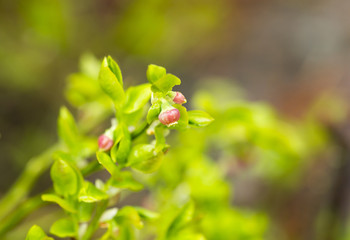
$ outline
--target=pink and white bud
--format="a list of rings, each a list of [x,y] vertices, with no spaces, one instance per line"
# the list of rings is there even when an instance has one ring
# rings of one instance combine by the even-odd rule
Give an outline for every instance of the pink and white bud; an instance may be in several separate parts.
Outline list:
[[[174,108],[169,110],[161,112],[158,117],[159,121],[163,124],[169,126],[176,124],[180,117],[180,113],[178,109]]]
[[[182,104],[187,102],[187,101],[184,95],[180,92],[175,92],[175,96],[173,98],[173,102],[177,104]]]
[[[101,150],[106,151],[107,151],[112,148],[113,144],[114,143],[112,139],[104,134],[102,134],[98,139],[98,145]]]

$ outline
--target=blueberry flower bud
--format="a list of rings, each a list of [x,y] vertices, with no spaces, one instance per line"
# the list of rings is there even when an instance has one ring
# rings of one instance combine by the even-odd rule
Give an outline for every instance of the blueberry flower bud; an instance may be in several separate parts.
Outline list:
[[[174,108],[172,108],[172,109],[164,111],[161,112],[158,117],[159,121],[163,124],[169,126],[176,124],[180,117],[180,113],[178,109]]]
[[[98,145],[101,150],[106,151],[112,148],[113,144],[114,143],[112,139],[104,134],[102,134],[98,139]]]
[[[174,103],[179,104],[183,104],[187,102],[187,101],[184,95],[180,92],[175,92],[175,94],[172,100],[173,100]]]

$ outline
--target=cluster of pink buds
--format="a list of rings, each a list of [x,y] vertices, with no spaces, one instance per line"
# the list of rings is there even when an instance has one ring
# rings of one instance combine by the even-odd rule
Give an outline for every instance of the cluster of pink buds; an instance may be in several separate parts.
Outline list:
[[[180,112],[177,108],[170,106],[165,108],[164,108],[160,114],[159,114],[158,118],[161,123],[168,126],[171,126],[176,124],[180,118]],[[175,104],[183,104],[187,102],[185,97],[184,96],[181,92],[170,92],[170,94],[168,95]]]
[[[113,139],[112,139],[106,135],[104,134],[102,134],[98,139],[98,145],[101,150],[106,151],[110,150],[112,148],[114,141],[113,143]]]

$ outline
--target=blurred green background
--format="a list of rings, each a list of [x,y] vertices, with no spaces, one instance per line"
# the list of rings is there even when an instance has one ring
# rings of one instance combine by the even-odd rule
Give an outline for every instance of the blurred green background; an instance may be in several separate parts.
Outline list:
[[[267,187],[251,178],[235,176],[235,204],[272,211],[273,219],[284,221],[283,225],[294,239],[322,239],[310,232],[309,226],[313,224],[322,207],[315,207],[317,198],[331,201],[346,220],[349,211],[350,195],[349,190],[350,182],[349,151],[348,103],[350,95],[350,29],[348,25],[350,2],[346,0],[320,1],[282,0],[214,0],[75,0],[1,0],[0,6],[0,195],[7,191],[29,158],[39,153],[56,141],[56,120],[59,107],[65,103],[63,91],[67,76],[79,70],[79,60],[82,54],[91,53],[100,59],[107,54],[113,56],[121,67],[127,85],[146,81],[145,72],[148,64],[152,63],[164,66],[183,80],[181,90],[189,98],[198,89],[212,89],[218,82],[227,81],[230,86],[240,86],[251,101],[264,101],[276,108],[279,115],[297,122],[315,110],[318,119],[335,135],[335,143],[323,152],[337,152],[332,155],[344,159],[345,173],[337,173],[330,160],[312,164],[299,185],[287,193],[279,188]],[[319,185],[333,186],[325,192],[314,190]],[[270,194],[270,198],[258,198],[262,194]],[[230,91],[231,97],[237,98],[236,91]],[[315,191],[315,195],[308,196],[311,190]],[[315,158],[328,158],[326,154]],[[274,204],[280,208],[271,210]],[[290,211],[295,213],[291,218]]]

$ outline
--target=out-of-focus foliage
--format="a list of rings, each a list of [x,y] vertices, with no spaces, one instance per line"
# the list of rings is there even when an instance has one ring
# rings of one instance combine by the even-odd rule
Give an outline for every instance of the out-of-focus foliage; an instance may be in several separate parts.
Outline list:
[[[159,190],[154,199],[168,200],[161,193],[170,198],[195,197],[195,229],[204,229],[205,235],[225,238],[226,234],[241,237],[276,239],[297,239],[292,233],[304,232],[308,239],[317,230],[316,239],[325,239],[320,233],[329,231],[324,227],[336,213],[327,204],[337,198],[333,191],[338,168],[346,168],[339,162],[347,148],[334,141],[334,136],[329,136],[327,127],[341,126],[341,133],[347,134],[346,121],[348,104],[341,97],[348,92],[348,49],[347,0],[303,2],[287,1],[240,1],[134,0],[130,1],[90,0],[71,1],[5,0],[0,2],[0,147],[3,161],[0,183],[3,190],[10,188],[9,179],[13,180],[28,159],[47,147],[55,140],[57,109],[62,103],[63,78],[78,68],[77,60],[82,52],[89,51],[100,56],[110,53],[118,58],[128,74],[127,86],[144,76],[144,66],[150,62],[163,64],[181,75],[185,93],[195,92],[196,103],[193,107],[206,110],[216,119],[215,123],[200,133],[190,131],[173,136],[173,147],[163,161],[162,169],[168,165],[175,171],[153,176],[145,182]],[[79,121],[80,130],[88,130],[114,113],[108,98],[99,87],[98,78],[99,62],[90,55],[84,54],[80,73],[70,75],[67,81],[66,99],[79,110],[74,114]],[[235,78],[247,89],[249,97],[268,100],[278,107],[278,111],[265,102],[253,102],[242,97],[237,89],[232,89],[233,83],[222,85],[214,78],[211,85],[203,86],[201,78],[207,75],[220,75]],[[161,224],[163,234],[182,208],[174,199],[160,210],[170,212],[172,216]],[[77,158],[91,154],[96,149],[91,138],[81,136],[84,144],[74,150]],[[23,232],[30,228],[25,224],[20,234],[9,235],[9,239],[23,239]],[[223,203],[216,208],[214,219],[205,217],[214,215],[210,201]],[[126,186],[140,190],[139,182],[129,181]],[[188,82],[198,79],[202,86],[195,88]],[[183,155],[192,153],[202,160],[193,160]],[[43,226],[49,222],[44,219],[37,223]],[[337,234],[346,240],[349,234]],[[219,226],[213,227],[218,219],[222,219]],[[101,132],[103,124],[92,133]],[[296,214],[298,210],[311,218]],[[176,139],[181,140],[182,145],[176,146]],[[347,221],[335,219],[336,224]],[[346,188],[346,180],[339,184]],[[197,141],[201,148],[193,147]],[[299,221],[307,230],[298,226]],[[324,89],[330,92],[323,96]],[[207,193],[213,190],[217,195]],[[288,216],[283,219],[283,211]],[[157,106],[153,106],[157,114]]]

